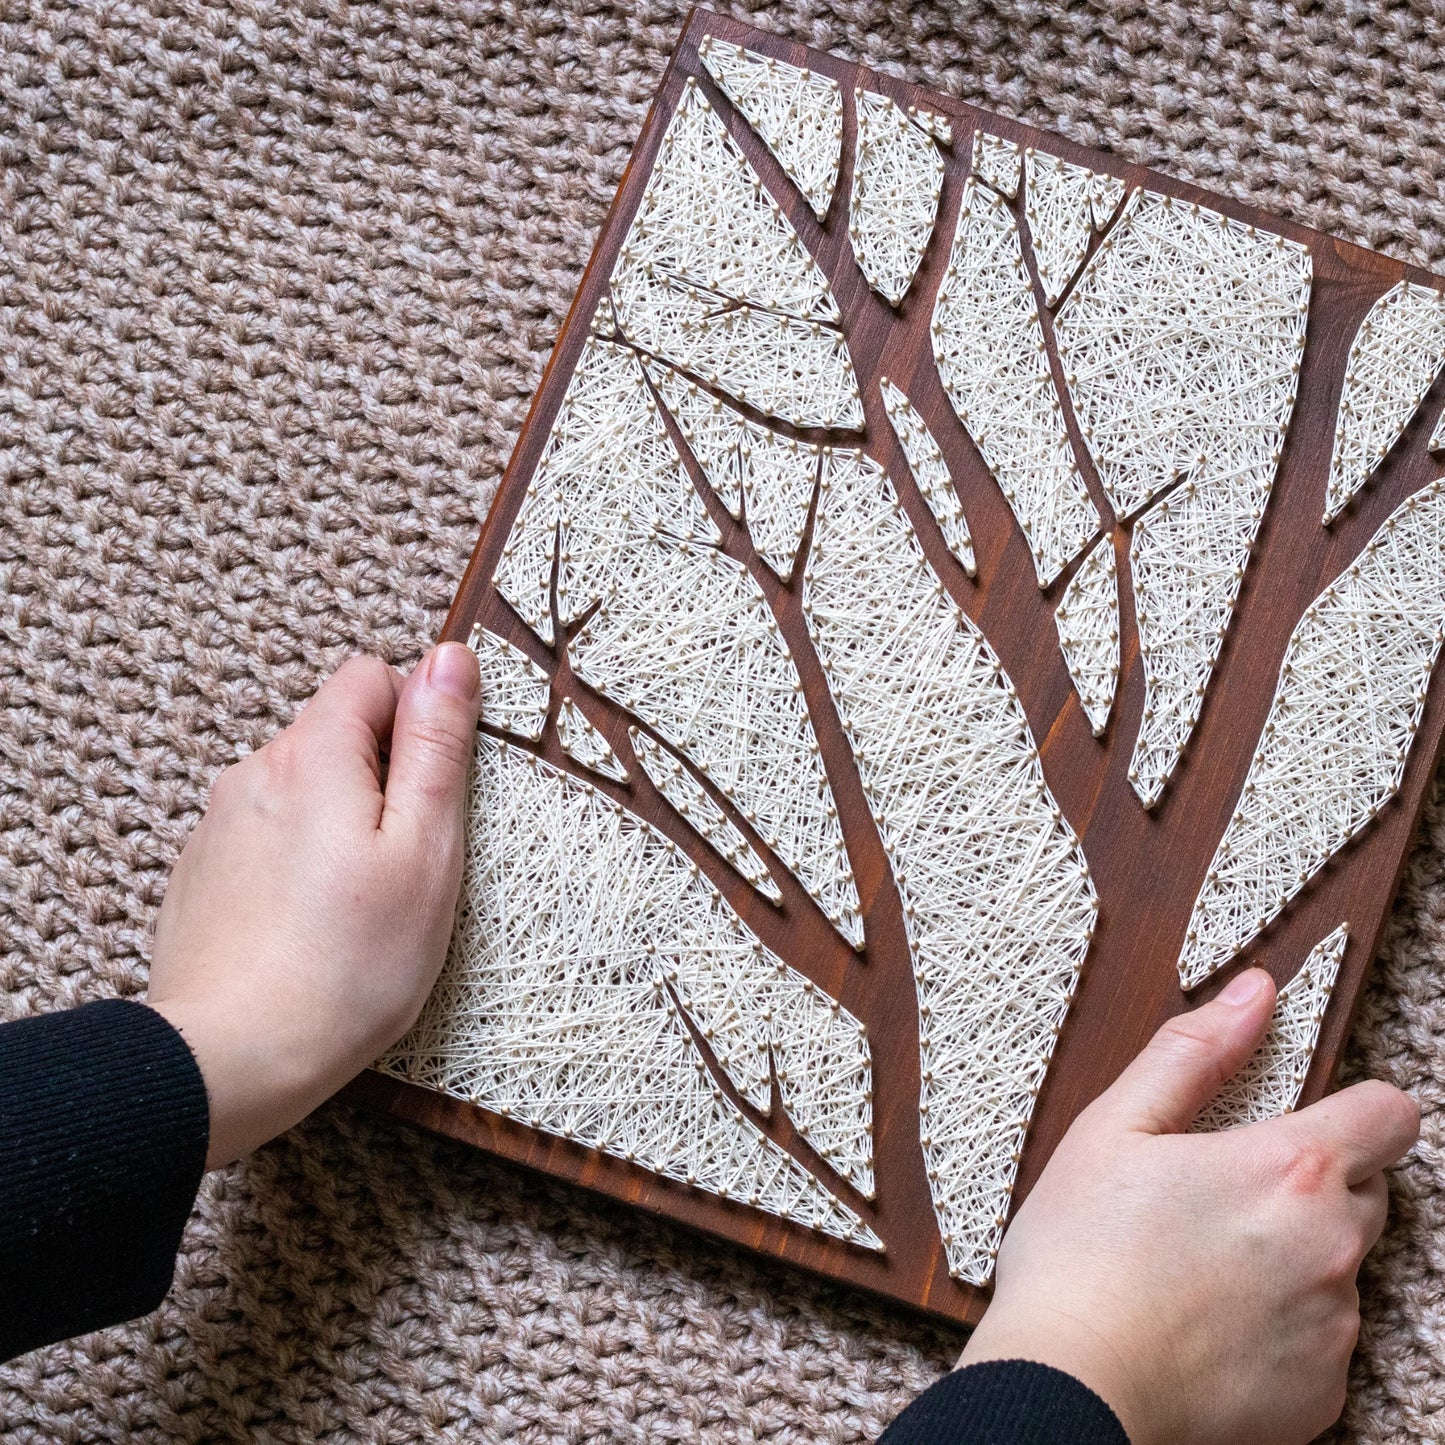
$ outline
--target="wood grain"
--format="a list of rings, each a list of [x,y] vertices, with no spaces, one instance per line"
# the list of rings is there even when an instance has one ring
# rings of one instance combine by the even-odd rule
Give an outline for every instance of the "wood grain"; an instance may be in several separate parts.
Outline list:
[[[917,1018],[900,902],[801,617],[799,590],[774,578],[754,555],[745,532],[709,497],[727,551],[759,578],[799,665],[866,911],[867,963],[844,945],[800,886],[781,876],[782,906],[769,905],[688,832],[635,765],[626,730],[631,718],[569,674],[564,651],[544,649],[492,590],[489,580],[559,406],[672,112],[688,77],[695,77],[827,276],[842,312],[867,414],[862,443],[893,475],[929,557],[954,598],[983,628],[1018,687],[1054,793],[1083,842],[1102,902],[1098,933],[1029,1135],[1019,1183],[1025,1193],[1075,1114],[1113,1080],[1163,1020],[1216,990],[1235,967],[1186,999],[1178,989],[1175,962],[1198,885],[1238,797],[1291,631],[1306,605],[1352,559],[1398,502],[1441,473],[1424,445],[1445,395],[1437,383],[1407,434],[1354,504],[1328,531],[1320,526],[1339,393],[1353,332],[1372,303],[1401,277],[1437,284],[1428,274],[1177,181],[698,10],[693,12],[666,73],[442,633],[463,639],[478,619],[514,642],[563,683],[632,771],[632,786],[592,781],[684,846],[764,942],[866,1021],[874,1047],[878,1203],[844,1194],[887,1243],[883,1257],[850,1247],[421,1088],[369,1073],[348,1092],[363,1103],[772,1256],[953,1320],[976,1321],[987,1297],[949,1278],[929,1200],[918,1131]],[[979,127],[1301,241],[1313,252],[1314,284],[1299,397],[1270,503],[1197,730],[1158,808],[1144,812],[1125,776],[1143,705],[1143,675],[1126,595],[1119,697],[1106,736],[1093,738],[1060,656],[1051,612],[1065,580],[1041,594],[1023,537],[977,450],[951,410],[934,367],[927,328],[968,169],[971,134]],[[1445,695],[1437,670],[1399,797],[1309,885],[1271,929],[1241,954],[1236,967],[1262,964],[1284,983],[1315,944],[1344,919],[1352,932],[1304,1098],[1314,1100],[1329,1087],[1441,748]],[[947,115],[954,127],[937,230],[909,294],[896,312],[869,291],[847,248],[846,217],[854,144],[853,88],[866,73],[868,88]],[[696,49],[707,33],[837,78],[845,96],[844,168],[828,215],[820,225],[766,150],[707,78]],[[881,406],[879,377],[902,384],[940,442],[964,502],[978,560],[975,582],[952,559],[914,487]],[[768,1132],[818,1172],[826,1170],[781,1119]],[[576,773],[549,729],[539,751],[557,766]],[[812,441],[838,436],[781,428]]]

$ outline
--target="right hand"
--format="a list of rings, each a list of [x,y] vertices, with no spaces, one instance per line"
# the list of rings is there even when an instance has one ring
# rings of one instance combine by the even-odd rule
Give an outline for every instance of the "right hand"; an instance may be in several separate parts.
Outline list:
[[[1358,1265],[1382,1232],[1388,1206],[1383,1169],[1400,1158],[1418,1137],[1419,1113],[1409,1096],[1378,1081],[1357,1084],[1296,1113],[1220,1133],[1185,1133],[1200,1109],[1251,1054],[1269,1025],[1276,994],[1268,974],[1254,970],[1241,975],[1213,1001],[1168,1022],[1117,1081],[1076,1119],[1007,1232],[998,1260],[996,1294],[959,1363],[1024,1358],[1052,1365],[1081,1379],[1114,1408],[1133,1445],[1303,1445],[1329,1426],[1343,1409],[1347,1367],[1359,1330]]]

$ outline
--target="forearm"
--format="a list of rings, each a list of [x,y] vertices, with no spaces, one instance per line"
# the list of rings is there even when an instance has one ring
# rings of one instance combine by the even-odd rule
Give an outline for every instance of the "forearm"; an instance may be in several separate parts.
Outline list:
[[[207,1147],[208,1111],[204,1082],[188,1047],[171,1025],[143,1004],[113,1001],[0,1026],[0,1360],[49,1342],[146,1313],[160,1303],[170,1283],[180,1236],[201,1176]]]

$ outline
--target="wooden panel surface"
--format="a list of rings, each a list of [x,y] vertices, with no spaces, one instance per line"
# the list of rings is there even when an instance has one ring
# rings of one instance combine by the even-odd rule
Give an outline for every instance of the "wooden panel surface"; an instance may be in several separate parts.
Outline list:
[[[1400,500],[1441,473],[1424,446],[1445,394],[1437,383],[1404,438],[1351,508],[1328,530],[1319,524],[1348,346],[1364,313],[1400,277],[1431,281],[1425,273],[1160,175],[871,72],[868,88],[945,114],[954,124],[938,226],[910,292],[896,312],[868,290],[847,245],[857,67],[698,10],[690,18],[634,153],[443,632],[461,640],[478,620],[515,642],[554,677],[569,678],[565,652],[544,649],[493,591],[489,580],[559,406],[665,129],[689,76],[697,80],[827,276],[842,312],[867,414],[863,446],[898,479],[909,476],[877,393],[880,375],[902,383],[939,441],[963,499],[979,562],[975,582],[951,559],[914,488],[900,487],[930,559],[955,599],[981,625],[1018,687],[1054,793],[1083,843],[1102,902],[1098,932],[1030,1131],[1019,1183],[1026,1192],[1074,1115],[1115,1077],[1163,1019],[1215,991],[1241,967],[1261,963],[1282,982],[1294,975],[1310,948],[1344,919],[1352,932],[1304,1098],[1315,1099],[1328,1089],[1439,753],[1445,700],[1438,669],[1399,797],[1306,888],[1275,925],[1190,999],[1180,993],[1174,964],[1198,886],[1239,794],[1290,634],[1304,607],[1355,555]],[[1302,241],[1313,253],[1314,284],[1298,403],[1241,597],[1195,734],[1159,806],[1145,813],[1125,777],[1143,706],[1143,675],[1127,592],[1124,598],[1120,692],[1106,736],[1094,739],[1065,670],[1052,617],[1061,583],[1041,594],[1022,535],[982,459],[950,407],[934,367],[928,332],[934,295],[946,262],[977,125],[998,134]],[[764,942],[867,1022],[874,1051],[878,1201],[871,1206],[843,1185],[838,1191],[886,1241],[885,1256],[859,1250],[420,1088],[370,1073],[352,1087],[351,1096],[398,1116],[777,1257],[954,1320],[977,1320],[986,1297],[950,1279],[929,1200],[918,1128],[917,1014],[900,903],[803,624],[798,592],[773,580],[765,589],[798,665],[838,802],[868,924],[866,964],[839,940],[800,885],[783,878],[783,906],[773,908],[685,832],[633,762],[625,713],[574,679],[566,682],[633,773],[632,787],[589,779],[685,846]],[[821,226],[767,151],[705,74],[696,47],[707,33],[837,78],[845,96],[844,165],[830,211]],[[741,528],[714,506],[728,553],[747,563],[752,554]],[[540,752],[573,773],[549,728]],[[784,1119],[771,1136],[800,1149]],[[808,440],[837,441],[837,435],[796,431]]]

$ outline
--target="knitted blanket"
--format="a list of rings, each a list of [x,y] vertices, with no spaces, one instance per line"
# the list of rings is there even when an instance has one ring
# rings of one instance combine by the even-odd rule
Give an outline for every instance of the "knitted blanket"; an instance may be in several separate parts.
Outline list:
[[[683,17],[678,3],[270,0],[16,0],[0,4],[0,1010],[8,1017],[144,990],[147,939],[171,864],[222,765],[268,737],[350,651],[365,649],[407,666],[436,632]],[[339,1104],[203,1186],[167,1304],[153,1317],[31,1355],[0,1371],[0,1438],[7,1442],[182,1441],[863,1442],[953,1360],[960,1336]],[[839,3],[793,0],[748,12],[757,23],[1427,266],[1444,262],[1445,15],[1408,3],[1237,4]],[[1414,1090],[1424,1109],[1423,1143],[1394,1178],[1395,1217],[1363,1280],[1365,1323],[1342,1440],[1445,1439],[1445,1085],[1445,809],[1430,810],[1356,1034],[1350,1066]]]

